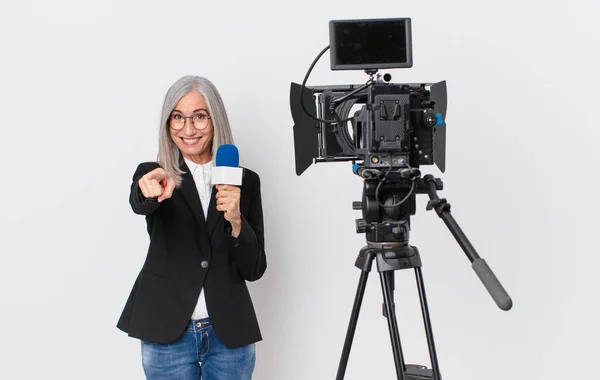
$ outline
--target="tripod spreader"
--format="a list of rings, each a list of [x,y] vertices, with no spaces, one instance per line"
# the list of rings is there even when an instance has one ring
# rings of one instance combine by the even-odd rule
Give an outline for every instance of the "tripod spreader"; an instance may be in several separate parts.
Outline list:
[[[463,250],[471,262],[474,270],[498,306],[501,310],[510,310],[513,302],[484,259],[480,258],[476,251],[450,212],[451,207],[446,199],[440,199],[437,194],[436,185],[436,180],[433,175],[426,175],[423,179],[427,186],[427,190],[430,200],[427,206],[427,210],[435,210],[438,215],[444,222]]]

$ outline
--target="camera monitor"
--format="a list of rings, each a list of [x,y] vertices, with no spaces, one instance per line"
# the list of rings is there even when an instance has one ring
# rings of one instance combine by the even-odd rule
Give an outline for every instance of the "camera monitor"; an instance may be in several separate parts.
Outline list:
[[[348,20],[332,20],[329,24],[331,70],[360,70],[406,68],[412,68],[411,18],[389,18],[387,19]]]

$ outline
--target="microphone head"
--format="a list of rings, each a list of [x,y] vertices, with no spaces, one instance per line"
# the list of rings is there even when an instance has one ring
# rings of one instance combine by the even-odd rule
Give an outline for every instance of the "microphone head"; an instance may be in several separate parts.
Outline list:
[[[215,166],[239,167],[239,154],[238,150],[236,146],[231,144],[224,144],[218,147],[216,157],[216,161]]]

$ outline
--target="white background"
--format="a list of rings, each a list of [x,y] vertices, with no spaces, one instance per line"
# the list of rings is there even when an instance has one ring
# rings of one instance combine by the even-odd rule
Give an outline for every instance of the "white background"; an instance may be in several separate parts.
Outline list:
[[[131,177],[138,163],[156,158],[159,113],[165,91],[181,75],[192,74],[210,77],[224,96],[244,165],[258,171],[262,179],[269,269],[263,278],[250,286],[265,340],[259,344],[255,380],[334,379],[360,271],[352,266],[365,237],[356,233],[351,202],[359,199],[363,187],[348,163],[313,165],[300,178],[295,175],[289,82],[301,82],[311,61],[328,42],[328,20],[349,18],[412,17],[414,68],[390,71],[395,82],[449,81],[447,173],[423,166],[423,172],[441,176],[453,214],[482,257],[486,259],[514,300],[512,311],[499,311],[470,267],[469,262],[441,220],[432,212],[426,212],[424,195],[419,197],[410,243],[420,248],[442,375],[446,379],[477,380],[589,378],[597,361],[600,313],[598,291],[599,250],[597,245],[598,129],[598,6],[595,2],[501,1],[255,1],[35,1],[3,2],[0,11],[1,196],[0,227],[1,272],[0,379],[143,379],[138,342],[114,327],[145,256],[147,241],[144,219],[130,211],[128,196]],[[394,369],[378,278],[371,274],[345,379],[393,379]],[[429,364],[413,275],[406,270],[397,274],[396,303],[406,362]],[[364,83],[364,72],[330,72],[327,53],[316,67],[308,85]]]

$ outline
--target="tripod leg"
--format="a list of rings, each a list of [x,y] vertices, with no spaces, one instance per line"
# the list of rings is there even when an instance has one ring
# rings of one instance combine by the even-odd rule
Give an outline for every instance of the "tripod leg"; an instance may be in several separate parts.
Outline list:
[[[398,380],[405,380],[404,371],[406,370],[402,352],[394,305],[393,294],[394,271],[387,271],[385,272],[380,272],[380,277],[384,299],[384,305],[392,346],[396,370]]]
[[[341,359],[339,365],[336,380],[342,380],[344,377],[350,353],[352,343],[355,332],[360,309],[364,294],[369,273],[368,271],[363,270],[360,277],[352,311],[345,340]],[[369,271],[370,269],[370,263],[369,265]]]
[[[441,374],[440,374],[437,356],[435,346],[432,327],[430,319],[425,291],[421,268],[416,266],[415,271],[421,306],[425,327],[427,340],[428,344],[431,363],[434,380],[441,380]]]

